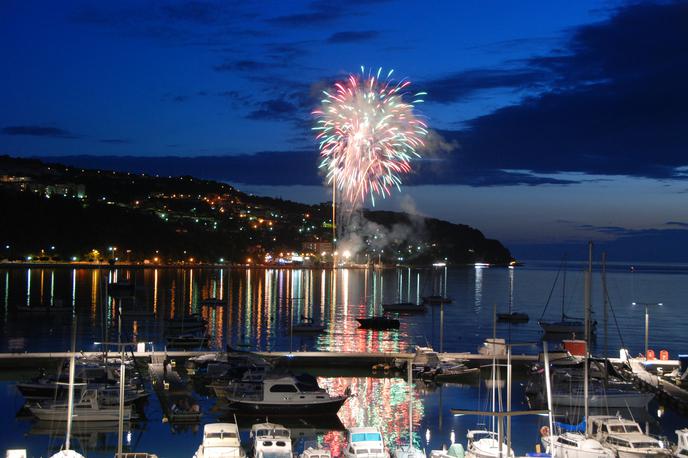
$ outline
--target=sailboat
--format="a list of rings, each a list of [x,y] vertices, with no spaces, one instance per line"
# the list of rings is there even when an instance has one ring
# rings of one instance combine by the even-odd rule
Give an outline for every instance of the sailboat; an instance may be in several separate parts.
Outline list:
[[[589,355],[588,340],[582,342],[584,346],[584,388],[583,392],[584,406],[584,419],[582,424],[575,427],[567,427],[562,424],[557,425],[565,431],[556,436],[552,436],[553,431],[547,430],[549,437],[543,437],[543,442],[553,458],[614,458],[615,454],[595,439],[588,436],[585,430],[589,409]],[[586,272],[584,300],[586,310],[584,328],[589,330],[589,306],[591,302],[592,249],[592,242],[590,242],[588,268]],[[545,360],[546,368],[546,380],[548,407],[550,418],[550,425],[553,426],[551,416],[553,401],[550,381],[549,360]],[[548,343],[544,342],[542,346],[546,349]]]
[[[540,319],[538,323],[546,334],[556,334],[570,336],[579,336],[588,333],[595,334],[596,326],[596,321],[592,321],[588,323],[588,327],[586,327],[585,320],[570,317],[566,315],[564,306],[565,302],[566,274],[566,265],[565,260],[562,263],[564,271],[564,275],[562,287],[562,296],[561,319],[558,321],[548,321]],[[592,244],[589,245],[589,267],[591,271]],[[585,313],[589,313],[590,307],[587,303]],[[590,272],[586,272],[586,281],[590,281],[588,276]],[[555,281],[555,285],[558,278],[559,272]]]
[[[71,445],[70,441],[71,437],[72,421],[74,401],[74,388],[75,362],[75,351],[76,329],[76,316],[73,316],[72,331],[72,347],[70,356],[69,373],[69,380],[68,401],[67,416],[66,420],[67,424],[64,448],[55,454],[50,457],[52,458],[85,458],[81,454],[71,449]]]
[[[425,458],[425,452],[415,447],[413,443],[413,387],[412,383],[413,375],[413,370],[411,361],[407,361],[407,381],[409,400],[408,414],[409,416],[409,433],[408,444],[404,445],[400,445],[395,448],[392,453],[392,458]]]

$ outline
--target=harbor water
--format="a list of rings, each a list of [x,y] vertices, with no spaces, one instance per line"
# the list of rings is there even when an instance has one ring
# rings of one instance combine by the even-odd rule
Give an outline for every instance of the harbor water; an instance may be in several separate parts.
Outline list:
[[[497,337],[533,344],[516,348],[515,353],[539,353],[542,335],[537,319],[558,320],[562,314],[581,318],[583,311],[583,264],[569,264],[565,271],[556,263],[531,262],[514,268],[481,267],[369,269],[229,269],[18,267],[0,268],[0,350],[7,352],[42,351],[66,351],[70,348],[72,313],[77,317],[77,350],[99,351],[99,342],[116,340],[120,307],[122,311],[122,340],[130,342],[151,342],[158,351],[165,348],[165,320],[197,313],[207,321],[211,347],[267,351],[354,351],[361,352],[412,351],[417,344],[451,352],[474,352],[493,332],[493,312],[518,311],[530,315],[528,324],[496,324]],[[597,321],[597,335],[592,344],[593,353],[617,356],[622,345],[635,355],[644,350],[645,308],[644,303],[662,304],[649,307],[649,347],[656,351],[667,350],[672,358],[688,351],[688,326],[682,318],[688,298],[688,265],[609,264],[606,271],[607,311],[599,270],[593,278],[593,319]],[[326,372],[319,374],[320,384],[335,394],[350,389],[353,394],[337,415],[341,425],[304,424],[294,429],[303,441],[316,439],[329,445],[336,455],[344,442],[343,427],[379,425],[390,445],[407,441],[409,417],[407,386],[404,378],[352,375],[331,377]],[[465,443],[465,432],[481,422],[489,424],[490,418],[450,415],[449,408],[488,409],[488,392],[478,378],[461,385],[415,384],[413,415],[415,443],[428,450],[455,442]],[[201,425],[172,425],[163,422],[160,405],[153,396],[145,408],[146,420],[126,426],[125,442],[131,450],[146,450],[162,456],[191,456],[202,440],[202,424],[224,418],[213,397],[198,393],[204,415]],[[2,448],[28,448],[30,456],[46,456],[64,440],[59,425],[42,425],[23,416],[23,399],[13,385],[19,379],[35,375],[35,371],[3,371],[0,386],[0,404],[7,420],[0,434]],[[400,315],[401,329],[389,331],[360,330],[356,319],[382,313],[381,304],[404,301],[417,302],[424,296],[445,292],[454,300],[443,307],[433,305],[422,315]],[[117,444],[117,424],[79,431],[76,443],[90,456],[112,456]],[[673,436],[674,429],[688,425],[688,419],[653,401],[646,413],[633,413],[652,433]],[[532,450],[539,441],[538,428],[547,421],[543,416],[524,416],[513,420],[513,444],[518,455]],[[303,316],[325,324],[326,332],[316,336],[293,335],[289,327]],[[135,284],[135,298],[117,299],[107,294],[107,284],[125,281]],[[524,376],[517,374],[513,392],[513,409],[528,409],[523,393]],[[219,305],[204,305],[207,298],[218,298]],[[251,427],[239,421],[242,432]]]

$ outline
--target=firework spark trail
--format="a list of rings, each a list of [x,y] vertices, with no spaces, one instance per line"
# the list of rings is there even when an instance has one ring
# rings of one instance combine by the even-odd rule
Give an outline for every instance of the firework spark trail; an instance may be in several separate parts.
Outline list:
[[[376,196],[385,197],[390,195],[393,187],[400,189],[402,181],[401,176],[411,171],[411,161],[415,158],[420,158],[419,149],[424,145],[423,139],[427,134],[427,124],[414,113],[415,104],[422,102],[423,92],[413,94],[409,92],[410,81],[405,80],[395,81],[391,79],[393,71],[388,72],[386,77],[380,78],[382,68],[375,73],[366,72],[363,66],[359,75],[350,75],[345,82],[338,82],[329,90],[323,91],[325,96],[321,108],[313,112],[317,120],[316,128],[321,158],[320,167],[325,170],[328,183],[334,183],[346,199],[354,205],[361,202],[369,195],[374,206]]]

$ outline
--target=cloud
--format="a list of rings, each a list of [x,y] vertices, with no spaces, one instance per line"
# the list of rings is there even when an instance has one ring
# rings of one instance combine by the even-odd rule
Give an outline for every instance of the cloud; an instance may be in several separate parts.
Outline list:
[[[335,3],[327,0],[316,0],[309,3],[307,11],[299,13],[284,15],[270,18],[266,21],[273,25],[285,27],[316,27],[329,24],[335,22],[348,15],[356,14],[360,15],[364,14],[368,14],[372,11],[370,5],[385,3],[390,0],[355,0]]]
[[[260,108],[248,114],[248,119],[259,120],[293,120],[295,113],[297,113],[298,109],[294,104],[282,99],[271,99],[261,103]]]
[[[606,20],[574,29],[567,44],[561,51],[528,59],[523,68],[533,68],[535,72],[501,75],[487,78],[489,85],[523,82],[526,88],[538,83],[538,70],[545,76],[542,90],[525,98],[520,102],[466,122],[467,128],[460,131],[442,133],[448,141],[455,140],[462,146],[451,167],[457,169],[526,170],[536,174],[571,172],[670,179],[685,179],[680,167],[687,165],[686,148],[688,141],[688,92],[684,89],[688,76],[688,2],[687,3],[631,4],[618,9]],[[435,84],[440,90],[439,101],[459,100],[482,85],[472,79],[467,85]]]
[[[669,221],[665,223],[668,226],[675,226],[688,228],[688,223],[684,222],[673,221]]]
[[[379,34],[379,32],[370,30],[368,31],[347,31],[337,32],[331,35],[327,40],[328,43],[335,44],[369,41],[375,39]]]
[[[131,144],[132,142],[131,140],[125,139],[120,139],[116,138],[114,139],[103,139],[99,140],[100,143],[111,144],[116,144],[114,145],[123,144]]]
[[[21,136],[26,136],[45,137],[67,139],[75,139],[79,137],[69,131],[59,128],[34,125],[22,125],[18,126],[8,126],[2,128],[2,133],[6,135]]]
[[[214,66],[214,70],[221,72],[230,71],[246,72],[250,72],[261,71],[272,66],[266,63],[253,60],[245,59],[247,60],[227,60],[221,64]]]
[[[454,103],[466,100],[480,91],[501,88],[510,88],[515,91],[538,88],[548,77],[548,72],[539,69],[525,68],[517,68],[513,69],[476,69],[459,72],[418,83],[418,87],[429,93],[426,97],[427,102]]]

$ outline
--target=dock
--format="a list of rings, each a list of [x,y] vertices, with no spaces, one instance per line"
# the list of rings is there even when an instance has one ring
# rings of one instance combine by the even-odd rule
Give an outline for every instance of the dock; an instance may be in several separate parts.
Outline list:
[[[164,420],[173,423],[196,423],[200,421],[202,413],[199,406],[198,402],[194,397],[192,392],[188,388],[187,384],[173,368],[168,355],[158,353],[151,357],[151,362],[147,365],[153,388],[159,400],[164,416]]]
[[[685,414],[688,413],[688,385],[682,386],[663,376],[657,375],[647,370],[644,360],[635,358],[628,361],[631,368],[630,374],[638,388],[642,390],[654,393],[658,399],[680,411]],[[674,366],[678,366],[678,361],[676,361]]]
[[[357,352],[300,351],[296,352],[251,352],[251,354],[273,361],[293,366],[312,367],[324,366],[333,367],[369,368],[378,364],[386,364],[391,365],[413,360],[415,353],[403,352]],[[57,363],[67,359],[71,356],[71,352],[26,352],[22,353],[0,353],[0,368],[35,367],[42,363],[49,362]],[[184,359],[212,353],[218,353],[218,351],[179,350],[162,352],[156,351],[133,352],[134,358],[150,363],[161,355],[166,355],[171,359]],[[491,363],[493,356],[489,355],[463,352],[459,353],[440,353],[439,358],[444,361],[460,359],[468,361],[468,365],[477,366],[484,364]],[[512,363],[517,366],[529,364],[538,360],[538,355],[529,355],[511,355]],[[102,352],[76,352],[76,356],[93,357],[102,355]],[[506,362],[506,355],[498,355],[494,358],[499,362]]]

